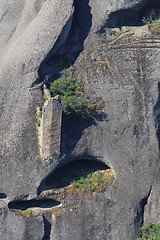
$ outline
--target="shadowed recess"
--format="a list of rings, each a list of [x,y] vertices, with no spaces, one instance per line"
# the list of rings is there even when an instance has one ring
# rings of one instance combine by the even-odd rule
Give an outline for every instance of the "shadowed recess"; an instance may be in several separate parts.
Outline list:
[[[72,16],[67,22],[62,30],[62,31],[56,42],[44,60],[41,64],[38,71],[39,76],[37,80],[32,84],[32,88],[35,84],[37,84],[45,80],[46,85],[48,83],[47,82],[55,79],[61,76],[60,71],[66,68],[66,64],[73,64],[83,49],[84,41],[88,35],[89,32],[92,24],[92,20],[91,9],[89,5],[89,0],[74,0],[73,6],[74,4],[74,8],[75,6],[73,18],[72,20]],[[49,76],[48,80],[47,78],[46,80],[45,76]]]
[[[104,25],[103,25],[99,31],[99,33],[103,33],[105,30],[105,28],[120,28],[123,26],[140,26],[144,25],[143,21],[142,20],[144,16],[146,19],[151,17],[154,18],[160,16],[160,1],[154,0],[150,1],[150,0],[146,1],[142,1],[140,4],[136,4],[134,7],[126,9],[119,10],[110,14],[108,19]]]
[[[44,226],[44,238],[43,236],[42,240],[50,240],[51,227],[51,223],[43,216]]]
[[[64,165],[59,167],[55,170],[42,181],[38,189],[38,195],[45,190],[62,188],[69,185],[71,182],[81,177],[81,176],[86,177],[88,174],[93,173],[100,170],[105,170],[110,169],[107,165],[102,162],[98,161],[90,160],[76,160],[78,161],[73,161],[68,163]]]
[[[160,81],[158,84],[158,97],[157,102],[154,108],[155,123],[155,128],[157,136],[159,147],[160,150]]]
[[[0,199],[4,199],[8,197],[7,196],[5,193],[0,193]]]
[[[134,218],[134,223],[137,225],[138,224],[140,228],[144,222],[144,210],[147,203],[147,201],[149,197],[151,192],[152,186],[151,186],[147,196],[142,199],[141,200],[139,206],[137,210],[137,215],[135,219]]]
[[[11,209],[25,210],[29,208],[36,208],[36,207],[45,209],[54,207],[60,205],[58,204],[62,204],[60,202],[50,199],[43,199],[39,200],[33,199],[34,200],[22,201],[13,201],[8,204],[8,208]]]
[[[61,135],[61,153],[62,157],[65,153],[65,155],[70,155],[74,149],[77,143],[81,137],[85,129],[90,127],[91,126],[96,126],[97,123],[96,122],[94,119],[90,118],[82,119],[84,118],[72,118],[69,116],[63,114],[62,122]]]
[[[137,211],[137,215],[135,219],[134,218],[134,223],[137,224],[139,224],[140,227],[143,223],[143,219],[144,211],[145,206],[147,203],[148,196],[144,198],[140,201],[140,205],[138,210]]]
[[[88,35],[89,32],[92,25],[92,18],[91,9],[89,5],[89,0],[75,0],[74,3],[75,8],[74,15],[71,28],[67,39],[64,44],[60,47],[59,51],[58,51],[60,54],[65,53],[65,54],[77,53],[78,56],[83,49],[83,47],[84,41]],[[76,54],[75,55],[76,58]]]

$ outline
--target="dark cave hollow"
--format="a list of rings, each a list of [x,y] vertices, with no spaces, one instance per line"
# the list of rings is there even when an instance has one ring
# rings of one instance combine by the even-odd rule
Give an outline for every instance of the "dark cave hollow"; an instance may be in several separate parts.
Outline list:
[[[92,173],[99,170],[106,170],[111,168],[104,163],[99,161],[91,160],[75,160],[77,161],[72,161],[63,165],[58,166],[57,169],[56,169],[52,172],[43,180],[38,188],[37,193],[38,195],[42,192],[49,189],[54,189],[64,187],[67,185],[71,178],[71,180],[73,180],[77,178],[77,176],[86,176],[90,173]]]
[[[115,12],[113,12],[110,14],[108,19],[98,32],[101,33],[105,32],[105,29],[108,28],[120,28],[123,26],[140,26],[144,25],[143,21],[142,20],[144,16],[146,19],[152,17],[153,19],[159,17],[160,15],[160,1],[155,0],[151,1],[150,0],[146,1],[143,1],[139,4],[131,8],[126,9],[122,9]]]
[[[25,209],[32,208],[36,208],[36,207],[45,209],[54,207],[60,205],[61,203],[55,200],[49,199],[41,199],[39,200],[35,199],[31,199],[33,200],[19,201],[13,201],[9,202],[8,207],[10,209],[27,210]]]

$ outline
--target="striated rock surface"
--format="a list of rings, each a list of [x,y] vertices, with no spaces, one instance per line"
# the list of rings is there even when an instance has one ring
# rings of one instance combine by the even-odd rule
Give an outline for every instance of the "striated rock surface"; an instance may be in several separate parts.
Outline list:
[[[159,82],[160,34],[147,27],[141,27],[142,23],[141,19],[148,16],[153,9],[156,15],[160,12],[160,4],[156,1],[102,0],[98,1],[92,0],[62,0],[6,1],[2,0],[0,12],[0,138],[0,240],[28,239],[79,240],[102,240],[106,239],[119,240],[135,240],[139,235],[139,228],[144,221],[159,222],[159,180],[158,176],[159,158]],[[45,157],[41,158],[38,136],[36,128],[36,106],[45,108],[43,96],[43,83],[47,84],[50,78],[56,79],[60,74],[82,79],[85,84],[84,91],[86,97],[92,107],[98,109],[91,119],[80,118],[76,119],[63,115],[61,121],[61,106],[56,99],[55,107],[51,104],[50,120],[51,124],[47,129],[43,123],[42,130],[44,137],[48,136],[56,140],[42,145]],[[48,178],[54,179],[54,172],[57,167],[65,167],[66,163],[77,160],[82,163],[82,160],[94,160],[103,162],[115,172],[115,180],[110,186],[106,186],[105,191],[100,193],[96,192],[82,195],[70,194],[59,199],[59,203],[50,206],[48,199],[54,199],[51,189],[52,184],[47,185]],[[49,66],[48,62],[53,60],[58,56],[68,55],[72,60],[74,64],[69,68],[61,66],[57,67]],[[29,218],[15,210],[24,211],[23,207],[18,206],[21,202],[34,212]],[[30,204],[30,199],[43,200],[43,206]],[[50,194],[45,196],[42,194],[46,189]],[[56,156],[47,157],[54,151],[56,152]],[[103,103],[100,107],[96,107],[99,102]],[[85,165],[81,164],[82,172]],[[111,29],[116,29],[114,34]]]
[[[60,42],[64,41],[70,28],[73,11],[72,1],[61,2],[55,1],[44,2],[40,2],[30,5],[24,2],[24,5],[28,5],[28,11],[32,12],[36,6],[38,7],[37,11],[32,18],[26,19],[27,23],[27,28],[21,28],[21,33],[12,43],[6,42],[6,47],[2,48],[0,69],[1,89],[1,145],[1,181],[6,183],[1,185],[1,192],[5,192],[8,197],[15,196],[19,196],[25,194],[28,187],[35,196],[36,191],[35,187],[43,176],[39,172],[39,166],[44,164],[39,157],[37,141],[37,134],[35,130],[35,124],[36,120],[35,115],[35,106],[39,104],[41,106],[43,101],[41,88],[32,88],[32,85],[37,81],[38,75],[38,68],[41,62],[46,56],[51,49],[61,33],[64,33]],[[21,22],[25,16],[18,14],[17,17],[17,30]],[[4,8],[4,12],[9,4],[11,11],[14,11],[12,3],[5,4]],[[65,13],[57,16],[57,12],[59,8]],[[7,34],[13,35],[13,29],[7,28],[5,29],[11,32]],[[19,6],[19,11],[23,12],[22,6]],[[7,181],[10,177],[11,182],[7,184]],[[26,17],[29,17],[26,11],[25,13]],[[65,31],[63,32],[64,27],[66,26]],[[41,170],[46,172],[49,170]],[[22,188],[22,181],[24,185]]]

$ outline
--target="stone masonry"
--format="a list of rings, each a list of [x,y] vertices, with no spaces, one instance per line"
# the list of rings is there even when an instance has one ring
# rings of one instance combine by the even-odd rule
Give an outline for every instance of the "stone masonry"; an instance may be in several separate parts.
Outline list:
[[[62,105],[58,96],[54,97],[56,98],[51,98],[49,91],[44,87],[44,92],[47,98],[47,99],[44,104],[42,111],[43,112],[41,121],[41,125],[39,133],[40,133],[40,139],[39,137],[40,143],[40,153],[43,159],[48,159],[49,157],[53,157],[53,155],[59,155],[60,151],[61,131],[62,110]]]

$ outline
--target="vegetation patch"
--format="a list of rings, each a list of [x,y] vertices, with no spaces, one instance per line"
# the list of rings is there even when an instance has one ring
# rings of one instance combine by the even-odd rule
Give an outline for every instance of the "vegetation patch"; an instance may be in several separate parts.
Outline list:
[[[93,109],[89,108],[87,99],[83,96],[84,85],[82,81],[80,79],[76,79],[67,77],[60,77],[52,83],[50,85],[50,90],[52,97],[56,97],[54,96],[59,95],[63,105],[64,112],[67,114],[76,115],[80,115],[84,117],[90,117],[92,114],[92,110]]]
[[[160,18],[154,18],[151,16],[147,18],[143,17],[142,21],[145,25],[149,25],[149,30],[150,28],[151,32],[156,34],[157,32],[157,34],[160,33]]]
[[[104,102],[105,101],[102,100],[98,101],[95,103],[88,106],[90,108],[93,110],[100,110],[104,108]]]
[[[142,227],[141,228],[142,237],[137,239],[138,240],[160,240],[160,222],[159,224],[145,223],[147,224]]]
[[[10,210],[12,211],[16,214],[18,215],[22,215],[24,217],[28,219],[32,217],[33,210],[29,209],[25,210],[13,209]]]
[[[35,107],[36,111],[36,123],[37,127],[40,127],[41,123],[42,113],[42,107],[41,109],[38,105]]]
[[[150,28],[151,32],[156,34],[160,33],[160,18],[154,21],[154,22],[150,24]]]
[[[113,29],[110,33],[110,34],[112,37],[116,36],[117,32],[114,30]]]
[[[48,190],[44,191],[41,193],[41,197],[45,197],[48,195],[54,195],[60,199],[65,197],[65,195],[72,194],[76,194],[83,195],[87,193],[98,192],[104,192],[106,187],[112,185],[114,178],[114,174],[113,170],[109,169],[105,170],[99,170],[92,173],[90,173],[85,176],[85,174],[66,174],[61,177],[57,178],[56,180],[59,184],[59,186],[64,186],[62,189],[62,187],[57,190],[53,189],[54,190]]]
[[[102,192],[104,191],[106,186],[109,185],[111,185],[113,181],[113,171],[111,170],[100,170],[93,173],[88,174],[86,177],[80,177],[80,179],[72,181],[70,186],[68,186],[68,191],[80,193],[91,192]]]

